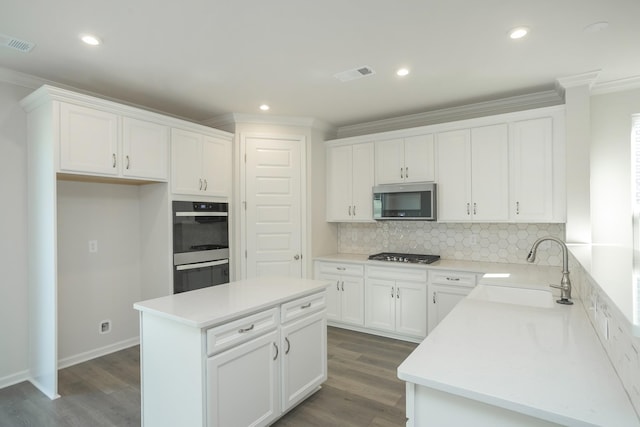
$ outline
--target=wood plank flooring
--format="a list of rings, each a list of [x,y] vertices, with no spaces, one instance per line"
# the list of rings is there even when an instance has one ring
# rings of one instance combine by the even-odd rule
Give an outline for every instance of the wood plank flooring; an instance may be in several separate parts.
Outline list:
[[[328,332],[328,379],[320,390],[274,424],[278,427],[322,426],[359,427],[397,427],[405,425],[405,398],[404,383],[396,378],[396,368],[416,346],[415,344],[329,327]],[[59,391],[61,398],[51,401],[26,381],[0,390],[0,427],[124,427],[140,425],[140,395],[139,346],[131,348],[61,370],[59,374]]]

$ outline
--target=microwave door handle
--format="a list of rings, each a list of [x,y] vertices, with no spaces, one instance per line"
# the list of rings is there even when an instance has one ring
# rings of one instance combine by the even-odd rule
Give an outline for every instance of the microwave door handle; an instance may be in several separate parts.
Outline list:
[[[185,270],[201,268],[216,266],[227,264],[229,263],[229,259],[225,259],[223,260],[219,260],[200,263],[181,265],[176,266],[176,270],[180,271]]]
[[[177,217],[228,217],[228,212],[176,212],[175,215]]]

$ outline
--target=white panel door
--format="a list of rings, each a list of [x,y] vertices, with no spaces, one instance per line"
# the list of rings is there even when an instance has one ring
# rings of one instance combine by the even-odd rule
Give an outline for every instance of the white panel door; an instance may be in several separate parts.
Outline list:
[[[400,183],[404,181],[404,143],[402,139],[392,139],[394,140],[378,141],[375,144],[375,154],[376,158],[375,171],[375,180],[376,184]]]
[[[404,157],[405,167],[404,174],[405,182],[426,182],[435,180],[434,140],[434,134],[423,135],[405,138],[404,143]]]
[[[364,304],[364,279],[357,277],[342,276],[340,285],[341,301],[341,314],[342,322],[360,326],[364,325],[364,311],[365,313]]]
[[[472,218],[477,221],[507,221],[509,217],[508,206],[509,188],[508,181],[509,177],[508,154],[508,129],[506,124],[475,128],[471,129],[471,160],[472,198]]]
[[[192,132],[176,129],[171,129],[171,162],[172,164],[171,173],[172,193],[195,194],[200,195],[202,186],[202,135]]]
[[[366,290],[366,320],[365,327],[394,332],[395,330],[395,310],[396,290],[394,281],[375,279],[367,279]]]
[[[425,337],[427,333],[427,286],[425,282],[406,282],[396,281],[396,332],[406,335],[410,335],[418,337]]]
[[[253,137],[247,137],[245,141],[246,147],[246,209],[245,224],[246,254],[245,277],[283,276],[302,277],[302,266],[301,255],[302,246],[301,187],[302,157],[304,138],[294,139],[284,139]]]
[[[327,147],[328,172],[327,179],[328,186],[327,215],[327,219],[331,221],[344,220],[351,220],[352,206],[353,173],[352,166],[352,146]]]
[[[204,136],[203,141],[202,155],[203,159],[202,164],[202,174],[205,185],[202,191],[208,196],[215,196],[226,197],[230,196],[231,190],[231,181],[232,177],[231,168],[232,157],[231,152],[231,141],[219,138],[208,136]]]
[[[441,285],[428,285],[428,332],[430,333],[449,313],[462,299],[471,292],[472,288],[466,287],[449,286]]]
[[[331,285],[327,287],[326,297],[327,301],[326,316],[328,320],[335,321],[341,321],[342,316],[341,313],[341,309],[342,291],[340,290],[341,278],[339,275],[325,274],[319,274],[317,277],[318,279],[331,281]]]
[[[357,144],[353,146],[352,193],[352,220],[372,220],[373,214],[373,193],[372,188],[374,184],[374,147],[373,143],[366,143],[362,144]],[[344,188],[338,191],[344,192]]]
[[[122,142],[123,146],[122,171],[123,176],[160,180],[168,180],[169,132],[169,127],[150,122],[124,117],[122,122],[123,130],[123,137]]]

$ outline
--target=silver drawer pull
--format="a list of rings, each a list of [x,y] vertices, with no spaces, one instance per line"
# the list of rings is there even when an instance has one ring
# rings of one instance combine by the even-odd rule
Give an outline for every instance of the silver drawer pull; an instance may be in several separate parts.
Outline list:
[[[287,349],[285,351],[285,355],[288,355],[290,351],[291,345],[289,340],[288,337],[285,337],[285,341],[287,345]]]
[[[242,328],[237,331],[240,333],[245,333],[250,331],[253,330],[255,325],[253,324],[251,324],[251,326],[247,328]]]
[[[344,267],[336,267],[337,270],[341,271],[345,271],[347,269]]]
[[[275,348],[275,356],[273,358],[274,362],[276,360],[279,354],[279,350],[277,345],[274,341],[273,344]]]
[[[304,309],[309,308],[311,306],[311,302],[308,303],[303,305],[299,308]]]
[[[446,280],[451,281],[460,281],[460,278],[456,277],[446,277]]]

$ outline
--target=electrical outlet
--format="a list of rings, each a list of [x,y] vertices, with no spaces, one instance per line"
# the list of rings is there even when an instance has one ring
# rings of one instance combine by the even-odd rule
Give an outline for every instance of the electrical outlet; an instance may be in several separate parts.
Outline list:
[[[109,320],[104,320],[100,322],[99,327],[99,333],[101,334],[105,334],[110,332],[111,330],[111,321]]]
[[[88,244],[89,248],[89,253],[94,253],[98,252],[98,241],[96,240],[89,240]]]

